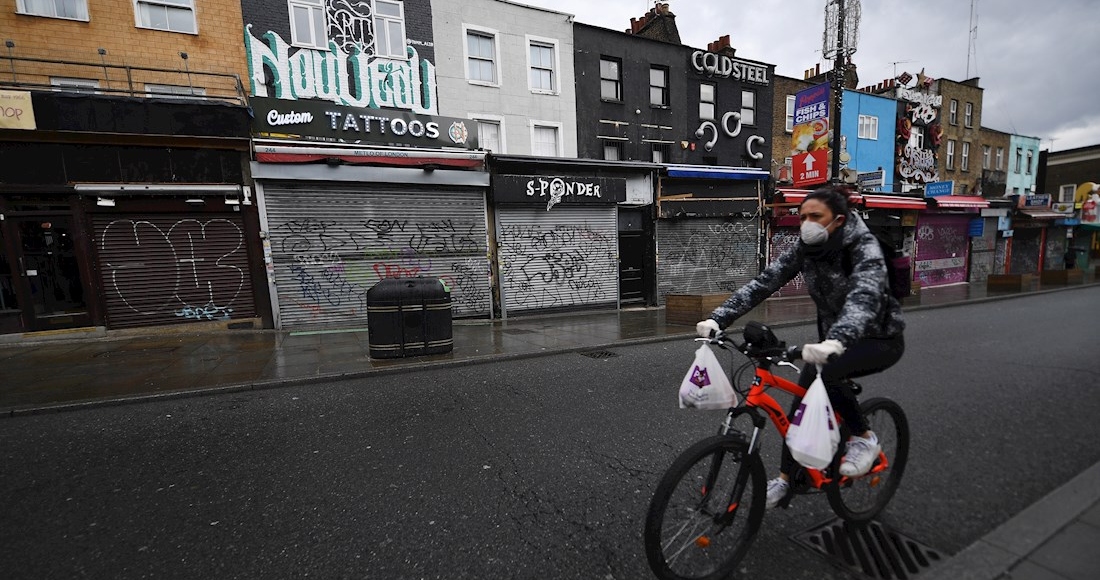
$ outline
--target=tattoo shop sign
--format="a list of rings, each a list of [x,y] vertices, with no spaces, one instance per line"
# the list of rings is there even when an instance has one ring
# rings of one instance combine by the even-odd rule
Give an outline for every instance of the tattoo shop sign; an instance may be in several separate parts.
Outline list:
[[[626,201],[626,179],[620,178],[573,176],[495,175],[492,182],[494,199],[498,204],[517,204],[545,206],[547,212],[559,205],[564,207],[580,205],[608,205]]]
[[[259,137],[310,140],[323,142],[407,146],[431,148],[443,147],[477,149],[476,131],[469,120],[412,113],[403,111],[343,106],[331,102],[312,100],[292,101],[267,97],[251,97],[250,102],[253,112],[253,134]]]

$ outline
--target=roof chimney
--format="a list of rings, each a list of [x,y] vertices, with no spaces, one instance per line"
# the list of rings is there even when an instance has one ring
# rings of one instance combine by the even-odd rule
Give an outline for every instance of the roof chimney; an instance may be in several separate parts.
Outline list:
[[[719,52],[726,48],[730,48],[730,37],[728,34],[720,37],[715,41],[708,44],[708,51],[714,53]]]

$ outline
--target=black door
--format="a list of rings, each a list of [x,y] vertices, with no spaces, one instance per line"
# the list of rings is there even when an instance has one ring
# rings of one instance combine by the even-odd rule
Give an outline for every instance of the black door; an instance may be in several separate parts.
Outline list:
[[[37,217],[11,217],[14,228],[14,263],[8,266],[13,271],[12,284],[25,329],[34,331],[82,326],[90,324],[74,242],[74,233],[69,216],[48,215]]]
[[[630,208],[620,207],[618,215],[620,305],[643,305],[647,303],[647,256],[651,238],[645,227],[647,220],[644,208]]]

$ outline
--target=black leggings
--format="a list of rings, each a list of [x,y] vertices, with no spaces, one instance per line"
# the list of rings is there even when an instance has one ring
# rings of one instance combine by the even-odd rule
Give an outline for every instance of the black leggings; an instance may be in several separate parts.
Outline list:
[[[822,378],[834,409],[841,417],[852,434],[862,434],[868,429],[865,418],[860,411],[858,400],[850,388],[843,386],[843,379],[856,378],[883,371],[899,361],[904,351],[904,338],[900,335],[894,338],[884,339],[870,338],[862,339],[842,354],[833,362],[822,366]],[[798,381],[800,386],[807,387],[812,383],[817,373],[816,365],[805,363]],[[796,464],[785,443],[782,449],[781,472],[789,474]],[[789,417],[793,415],[802,399],[796,397],[792,403]]]

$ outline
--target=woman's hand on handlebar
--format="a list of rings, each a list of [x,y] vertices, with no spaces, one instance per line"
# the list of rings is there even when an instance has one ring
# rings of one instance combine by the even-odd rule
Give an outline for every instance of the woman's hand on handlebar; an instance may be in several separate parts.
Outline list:
[[[708,339],[713,337],[721,332],[721,328],[715,320],[708,318],[697,323],[696,328],[697,335],[702,338],[706,338]]]
[[[837,340],[833,339],[829,339],[819,343],[803,345],[801,352],[801,358],[808,363],[822,365],[830,362],[844,353],[845,347]]]

